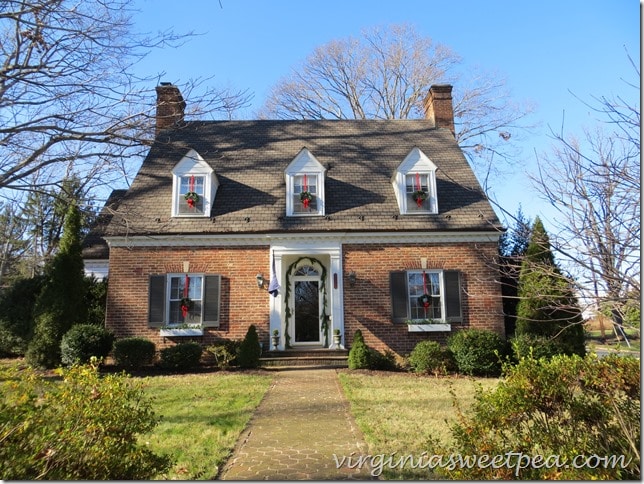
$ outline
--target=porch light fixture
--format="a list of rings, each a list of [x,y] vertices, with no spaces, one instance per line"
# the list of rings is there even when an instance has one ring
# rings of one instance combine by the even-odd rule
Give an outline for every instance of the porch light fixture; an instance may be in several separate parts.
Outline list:
[[[350,285],[353,286],[356,284],[357,276],[355,271],[352,271],[348,273],[348,280]]]
[[[256,280],[258,288],[262,289],[264,285],[264,278],[262,273],[258,273],[256,277]]]

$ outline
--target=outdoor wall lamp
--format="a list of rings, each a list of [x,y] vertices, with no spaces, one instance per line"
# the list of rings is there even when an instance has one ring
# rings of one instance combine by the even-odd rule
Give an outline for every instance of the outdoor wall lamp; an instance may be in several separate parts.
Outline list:
[[[357,276],[355,271],[352,271],[348,273],[348,280],[350,285],[353,286],[356,284]]]
[[[258,273],[256,277],[256,280],[258,288],[262,289],[264,285],[264,278],[262,273]]]

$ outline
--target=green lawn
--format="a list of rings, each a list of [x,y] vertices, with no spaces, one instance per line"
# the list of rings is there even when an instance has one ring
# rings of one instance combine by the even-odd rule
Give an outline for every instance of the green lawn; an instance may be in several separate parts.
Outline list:
[[[438,439],[446,443],[450,439],[449,426],[455,415],[452,394],[456,395],[464,409],[474,401],[475,389],[480,386],[485,389],[493,388],[497,383],[498,379],[470,378],[465,377],[451,378],[439,378],[401,373],[391,373],[369,374],[349,372],[344,372],[339,375],[342,386],[351,406],[351,411],[367,442],[371,455],[389,455],[395,452],[396,458],[413,455],[417,458],[424,452],[431,451],[427,441],[431,439]],[[389,469],[385,467],[381,478],[390,479],[427,479],[432,477],[427,470],[397,469]]]
[[[169,475],[159,477],[184,480],[214,479],[232,450],[237,440],[272,381],[272,376],[241,373],[215,373],[209,374],[146,377],[144,387],[146,392],[153,400],[154,410],[162,419],[151,435],[144,436],[144,441],[149,442],[150,448],[156,452],[172,454],[176,462]]]

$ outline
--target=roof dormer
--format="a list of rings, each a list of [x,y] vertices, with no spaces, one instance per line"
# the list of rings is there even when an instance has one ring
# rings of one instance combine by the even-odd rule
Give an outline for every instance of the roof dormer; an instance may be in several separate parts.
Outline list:
[[[295,158],[287,167],[285,171],[286,187],[286,204],[287,216],[300,216],[325,215],[325,192],[324,187],[326,169],[322,165],[307,148],[303,148]]]
[[[436,166],[419,148],[414,147],[397,168],[392,178],[392,182],[401,214],[434,214],[438,213],[436,185]]]
[[[219,183],[213,168],[192,148],[175,166],[172,171],[173,179],[173,190],[172,217],[209,217]]]

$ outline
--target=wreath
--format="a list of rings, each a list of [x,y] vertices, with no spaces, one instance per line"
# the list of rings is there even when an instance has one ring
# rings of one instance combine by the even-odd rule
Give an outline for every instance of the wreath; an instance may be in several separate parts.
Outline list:
[[[429,308],[431,301],[431,296],[428,294],[424,294],[418,298],[418,303],[426,309]]]
[[[305,208],[308,208],[311,200],[313,199],[313,195],[308,191],[304,191],[300,193],[300,199],[303,204]]]
[[[188,191],[184,196],[184,197],[188,204],[190,208],[194,208],[199,201],[199,196],[196,192],[192,191]]]
[[[426,200],[428,196],[427,192],[426,192],[422,190],[417,190],[412,193],[412,198],[417,204],[420,207],[425,200]]]
[[[183,297],[180,302],[180,306],[182,313],[183,318],[185,319],[188,313],[192,308],[193,304],[193,302],[190,298],[186,297]]]

